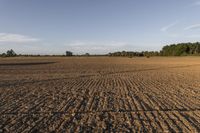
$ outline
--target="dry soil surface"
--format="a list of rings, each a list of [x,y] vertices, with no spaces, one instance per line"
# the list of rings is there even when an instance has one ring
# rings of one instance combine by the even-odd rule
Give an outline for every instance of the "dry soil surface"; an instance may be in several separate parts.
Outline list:
[[[133,58],[95,57],[49,58],[42,57],[34,58],[18,58],[0,58],[0,132],[70,132],[83,132],[87,131],[92,132],[177,132],[200,132],[200,57],[169,57]]]

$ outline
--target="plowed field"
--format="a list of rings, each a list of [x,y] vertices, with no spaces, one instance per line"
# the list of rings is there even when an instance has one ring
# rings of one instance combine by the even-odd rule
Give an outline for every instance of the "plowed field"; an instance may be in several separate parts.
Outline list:
[[[163,57],[141,58],[93,57],[49,58],[42,57],[34,58],[21,58],[0,58],[0,132],[70,132],[102,132],[104,131],[117,132],[200,132],[200,57]]]

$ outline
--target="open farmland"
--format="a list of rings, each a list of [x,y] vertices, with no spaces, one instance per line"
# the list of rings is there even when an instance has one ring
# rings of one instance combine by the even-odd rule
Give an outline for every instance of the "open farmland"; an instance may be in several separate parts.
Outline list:
[[[0,58],[0,132],[47,132],[54,131],[58,132],[91,131],[106,131],[117,132],[121,131],[128,132],[134,131],[149,132],[200,132],[200,57],[169,57],[135,58],[95,57],[49,58],[45,57],[31,58]]]

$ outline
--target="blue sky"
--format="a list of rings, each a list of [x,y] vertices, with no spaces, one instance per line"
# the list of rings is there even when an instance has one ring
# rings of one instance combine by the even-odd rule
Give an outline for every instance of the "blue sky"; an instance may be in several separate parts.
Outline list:
[[[8,49],[13,49],[18,53],[45,54],[64,54],[65,50],[70,50],[76,54],[80,54],[88,52],[94,54],[102,54],[115,51],[128,50],[132,51],[153,50],[160,50],[164,45],[174,43],[191,41],[192,42],[200,41],[200,0],[120,0],[0,0],[0,53],[4,52]]]

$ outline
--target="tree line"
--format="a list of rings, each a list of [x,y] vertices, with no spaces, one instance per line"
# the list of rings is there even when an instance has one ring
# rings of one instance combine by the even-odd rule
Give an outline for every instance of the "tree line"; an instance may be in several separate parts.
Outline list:
[[[141,57],[146,56],[147,57],[154,56],[158,56],[161,54],[157,51],[144,51],[140,52],[126,51],[121,51],[123,52],[119,52],[109,53],[108,56],[115,56],[130,57]]]
[[[113,56],[136,57],[140,57],[147,56],[145,57],[155,56],[179,56],[196,55],[200,55],[200,42],[190,43],[191,42],[187,43],[182,43],[167,45],[163,47],[161,51],[144,51],[140,52],[126,51],[117,52],[109,53],[102,56]],[[12,50],[8,50],[6,53],[0,54],[1,57],[7,57],[24,56],[42,56],[40,55],[20,55],[22,54],[17,55],[14,50],[10,49]],[[82,55],[74,55],[73,52],[69,51],[67,51],[66,50],[65,55],[41,55],[44,56],[101,56],[99,55],[91,55],[88,53],[86,53]]]
[[[161,51],[161,55],[166,56],[177,56],[192,55],[200,55],[200,43],[198,42],[194,43],[183,43],[168,45],[164,46]]]
[[[10,49],[12,50],[7,50],[7,52],[5,53],[0,54],[1,57],[14,57],[18,55],[13,51],[15,50]]]
[[[194,43],[182,43],[167,45],[163,47],[161,51],[149,51],[135,52],[129,51],[115,52],[107,54],[110,56],[125,56],[132,57],[137,56],[139,57],[144,56],[148,57],[153,56],[179,56],[196,55],[200,55],[200,42],[196,42]]]

